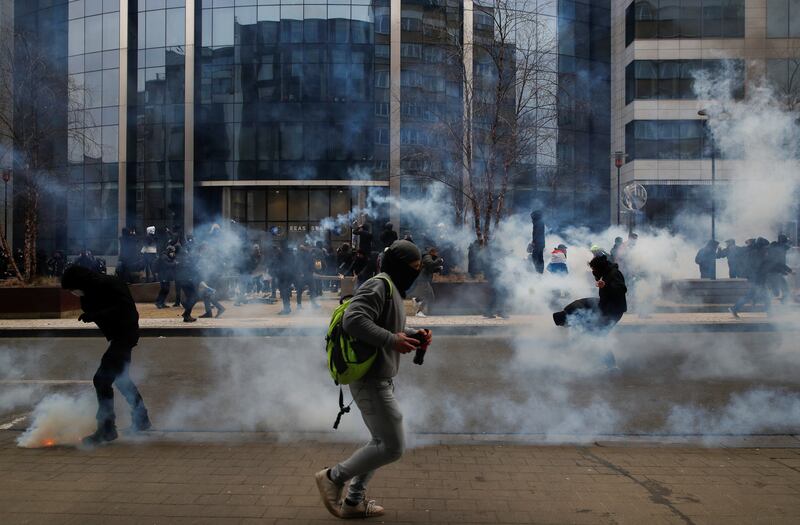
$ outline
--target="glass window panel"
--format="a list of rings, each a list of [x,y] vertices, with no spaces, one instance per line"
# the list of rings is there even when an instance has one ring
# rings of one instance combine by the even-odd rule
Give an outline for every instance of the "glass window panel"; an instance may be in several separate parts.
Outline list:
[[[660,0],[659,5],[659,38],[675,38],[679,36],[680,0]]]
[[[703,131],[699,121],[681,121],[679,125],[680,141],[679,157],[682,159],[697,159],[701,158],[702,150],[702,139]]]
[[[658,4],[657,0],[653,1],[643,0],[636,0],[635,5],[636,33],[636,38],[646,39],[647,38],[658,38],[658,15],[657,8]]]
[[[703,0],[703,21],[702,34],[704,38],[718,38],[723,36],[722,29],[722,8],[724,0]]]
[[[182,9],[168,9],[166,12],[166,46],[181,46],[185,45],[185,11]]]
[[[702,0],[680,0],[679,36],[683,38],[698,38],[701,36],[702,16]]]
[[[68,36],[68,49],[69,55],[73,55],[82,54],[84,51],[84,19],[78,19],[76,20],[70,20],[68,26],[69,35]]]
[[[655,99],[658,95],[658,69],[655,61],[635,61],[636,85],[636,98],[641,99]]]
[[[119,0],[103,0],[103,13],[118,12],[119,10]]]
[[[118,126],[114,125],[115,126],[102,126],[102,158],[103,162],[118,162]]]
[[[257,221],[262,222],[266,220],[266,190],[249,190],[247,193],[247,222],[253,222]]]
[[[659,68],[658,72],[659,84],[658,98],[665,99],[675,99],[679,98],[679,80],[681,76],[681,61],[668,60],[659,62]]]
[[[330,193],[328,189],[313,189],[309,191],[309,219],[312,221],[318,221],[330,216]]]
[[[84,17],[84,0],[74,0],[69,3],[68,10],[68,18],[71,20]]]
[[[232,46],[234,43],[234,8],[226,8],[222,9],[213,9],[213,23],[212,46]]]
[[[201,45],[204,47],[208,47],[212,46],[213,24],[213,11],[209,9],[202,10],[201,33]]]
[[[102,0],[85,0],[85,10],[84,14],[87,16],[96,15],[102,13],[102,4],[103,4]]]
[[[303,126],[299,123],[280,123],[281,141],[281,160],[301,160],[303,156]]]
[[[146,33],[145,46],[151,48],[165,46],[165,37],[166,19],[164,11],[151,11],[146,13],[146,27],[145,29]]]
[[[102,50],[102,16],[96,16],[88,17],[85,19],[84,48],[84,52],[89,53],[94,52],[98,52]]]
[[[740,38],[744,37],[744,0],[724,0],[723,7],[723,36],[726,38]]]
[[[267,192],[267,203],[268,221],[286,221],[288,212],[287,205],[287,191],[280,189],[269,189]]]
[[[789,21],[788,11],[789,7],[789,0],[767,0],[767,36],[770,38],[784,38],[788,37]]]
[[[103,41],[102,46],[104,50],[119,49],[119,14],[118,12],[103,14]]]
[[[259,6],[257,11],[259,35],[261,42],[268,44],[276,43],[278,41],[279,33],[280,8],[278,6],[266,7]]]
[[[787,35],[791,38],[800,38],[800,0],[789,0],[789,35]]]
[[[102,70],[102,106],[117,106],[119,103],[119,92],[118,88],[119,78],[119,69]]]
[[[85,83],[84,99],[86,108],[91,108],[100,107],[102,98],[102,73],[99,71],[96,72],[86,73],[84,77]]]
[[[90,53],[84,55],[84,71],[91,71],[98,70],[102,69],[102,53],[98,52],[99,53]]]
[[[302,221],[308,220],[308,211],[309,213],[308,202],[309,194],[308,190],[302,189],[290,189],[288,192],[288,216],[289,220]]]

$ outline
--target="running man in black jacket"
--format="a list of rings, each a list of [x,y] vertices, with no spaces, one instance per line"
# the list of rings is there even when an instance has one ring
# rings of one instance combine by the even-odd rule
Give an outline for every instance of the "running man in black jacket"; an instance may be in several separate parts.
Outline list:
[[[92,446],[117,439],[115,420],[113,384],[115,384],[132,408],[132,431],[147,431],[151,426],[147,411],[139,391],[130,378],[128,372],[133,347],[137,345],[139,336],[138,314],[135,303],[126,284],[118,278],[100,274],[78,266],[72,266],[66,270],[62,279],[62,287],[81,297],[81,307],[84,313],[78,319],[86,323],[94,322],[110,343],[93,378],[98,400],[97,431],[83,439],[83,444]]]

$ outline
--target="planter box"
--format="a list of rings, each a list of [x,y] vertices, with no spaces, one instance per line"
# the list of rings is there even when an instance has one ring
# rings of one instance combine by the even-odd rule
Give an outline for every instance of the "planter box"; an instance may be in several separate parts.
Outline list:
[[[80,299],[69,292],[56,287],[21,287],[19,288],[0,288],[0,319],[41,319],[76,318],[81,314]]]
[[[488,283],[480,281],[467,281],[463,282],[451,281],[435,281],[432,283],[435,299],[429,311],[433,315],[477,315],[484,312],[490,295],[490,291]]]

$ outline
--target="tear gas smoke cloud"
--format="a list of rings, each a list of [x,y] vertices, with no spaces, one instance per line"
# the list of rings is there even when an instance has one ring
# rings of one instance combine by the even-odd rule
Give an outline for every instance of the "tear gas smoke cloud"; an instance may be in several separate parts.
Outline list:
[[[800,124],[795,113],[786,110],[770,87],[749,85],[745,100],[735,100],[730,97],[729,78],[733,78],[729,71],[717,76],[698,75],[693,85],[699,100],[715,101],[707,107],[710,129],[723,159],[719,166],[721,178],[732,181],[721,201],[722,207],[720,230],[724,237],[747,238],[760,236],[775,237],[784,221],[797,220],[800,191]]]
[[[76,397],[63,394],[51,394],[38,403],[32,414],[32,422],[29,428],[21,435],[17,439],[18,446],[24,448],[34,448],[57,445],[75,445],[80,444],[82,438],[92,432],[96,425],[95,415],[96,409],[96,399],[89,393]]]

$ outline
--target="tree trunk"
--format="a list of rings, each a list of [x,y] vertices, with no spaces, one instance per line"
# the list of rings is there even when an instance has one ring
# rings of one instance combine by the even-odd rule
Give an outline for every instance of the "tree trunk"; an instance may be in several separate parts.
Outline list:
[[[14,259],[12,251],[9,246],[4,232],[0,232],[0,245],[6,257],[7,262],[18,280],[22,281],[23,279],[19,269]]]
[[[23,254],[24,266],[24,277],[26,281],[31,282],[36,275],[37,258],[38,218],[39,193],[38,188],[34,182],[29,179],[26,184],[24,210],[24,222],[25,226]],[[30,178],[30,173],[25,174]]]

